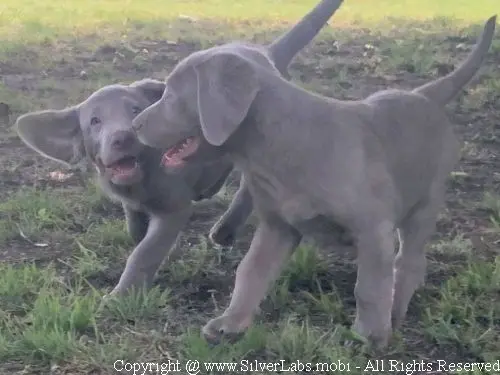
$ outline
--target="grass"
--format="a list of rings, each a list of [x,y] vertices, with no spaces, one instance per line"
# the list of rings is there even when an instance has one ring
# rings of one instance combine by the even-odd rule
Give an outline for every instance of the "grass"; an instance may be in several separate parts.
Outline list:
[[[67,181],[54,181],[49,174],[63,167],[36,155],[20,143],[10,127],[18,114],[28,111],[76,104],[100,86],[113,82],[128,82],[148,76],[163,77],[181,57],[199,48],[235,38],[266,42],[309,9],[315,1],[154,1],[19,1],[0,4],[0,31],[4,39],[0,51],[0,101],[10,107],[10,117],[0,121],[0,362],[0,374],[111,374],[133,365],[138,374],[149,368],[152,373],[164,373],[195,359],[201,362],[238,362],[239,368],[200,368],[201,373],[277,373],[282,360],[293,374],[310,369],[316,373],[373,372],[381,359],[395,371],[422,360],[435,372],[441,360],[453,365],[487,362],[493,367],[500,351],[500,204],[498,148],[500,109],[500,73],[494,69],[500,55],[500,40],[497,36],[480,78],[449,106],[463,140],[462,159],[451,177],[447,205],[440,214],[437,233],[428,247],[428,281],[413,298],[406,322],[384,354],[371,352],[349,329],[355,310],[353,289],[357,271],[351,255],[303,244],[295,253],[264,302],[255,324],[239,342],[210,346],[200,336],[200,327],[228,305],[235,270],[249,244],[254,221],[250,222],[233,250],[213,249],[204,237],[228,203],[233,191],[228,187],[219,197],[197,207],[196,214],[181,239],[184,250],[182,258],[161,268],[154,289],[134,291],[129,297],[102,302],[102,297],[117,283],[133,244],[127,233],[119,205],[104,198],[87,174],[74,170]],[[462,60],[475,40],[482,22],[498,10],[497,1],[482,0],[473,4],[463,1],[389,1],[347,0],[326,30],[294,61],[291,71],[298,83],[311,90],[344,99],[359,98],[384,87],[412,87],[438,76]],[[489,373],[476,368],[474,374]],[[450,366],[441,372],[453,373]]]
[[[268,1],[260,0],[254,1],[250,7],[246,1],[208,0],[178,1],[150,0],[140,1],[92,0],[84,2],[74,1],[61,1],[55,2],[28,0],[17,1],[9,0],[0,5],[0,32],[5,42],[16,45],[32,42],[49,42],[56,38],[74,35],[124,36],[131,32],[138,32],[137,26],[147,29],[139,34],[143,36],[160,31],[165,35],[171,33],[165,26],[164,22],[179,19],[210,19],[219,22],[240,23],[241,21],[260,24],[290,22],[297,19],[306,12],[315,4],[315,0],[290,1],[278,0]],[[437,2],[429,0],[397,2],[390,0],[375,2],[368,0],[354,0],[345,3],[338,13],[334,22],[336,26],[359,24],[379,27],[387,24],[390,19],[395,19],[427,21],[438,18],[452,18],[461,23],[479,22],[498,11],[498,3],[494,0],[482,0],[474,6],[465,0]]]

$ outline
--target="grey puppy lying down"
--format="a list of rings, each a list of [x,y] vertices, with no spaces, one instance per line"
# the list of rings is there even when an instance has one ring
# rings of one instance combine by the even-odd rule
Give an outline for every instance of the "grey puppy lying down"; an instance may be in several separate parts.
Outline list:
[[[386,346],[392,332],[404,319],[410,299],[425,278],[426,262],[424,246],[434,230],[437,215],[443,204],[447,178],[458,159],[459,144],[443,108],[469,81],[479,68],[491,44],[497,16],[487,20],[480,40],[466,60],[452,73],[410,91],[390,89],[377,92],[362,100],[342,101],[317,95],[283,79],[276,70],[268,69],[254,60],[255,50],[245,45],[233,43],[196,52],[180,62],[166,79],[166,88],[162,98],[134,119],[133,124],[141,141],[152,147],[167,148],[168,163],[181,164],[188,160],[216,160],[228,156],[243,173],[243,182],[252,196],[259,223],[248,251],[238,267],[231,302],[223,314],[202,327],[205,338],[216,341],[226,335],[242,333],[251,323],[260,303],[288,257],[304,235],[312,234],[326,222],[337,223],[349,231],[356,243],[358,274],[354,292],[357,308],[353,329],[380,349]],[[396,229],[399,236],[400,247],[396,256],[393,238]],[[183,149],[179,144],[190,145]]]
[[[95,92],[83,102],[62,110],[49,110],[33,112],[20,116],[16,122],[17,133],[26,144],[44,156],[71,166],[86,157],[96,166],[99,184],[109,196],[121,202],[124,209],[128,230],[137,245],[128,258],[125,269],[112,293],[121,293],[133,287],[151,284],[155,274],[168,253],[172,254],[178,235],[187,223],[192,211],[192,200],[199,200],[211,197],[218,192],[233,168],[230,160],[221,159],[209,164],[196,162],[168,168],[165,174],[162,164],[163,151],[140,144],[132,128],[132,119],[144,109],[161,98],[165,87],[164,82],[149,79],[145,79],[128,85],[119,84],[103,87]],[[312,40],[340,5],[341,0],[323,0],[290,30],[267,46],[251,46],[255,50],[254,63],[266,69],[276,69],[288,79],[287,67],[296,54]],[[213,241],[222,245],[230,245],[239,227],[243,225],[253,208],[251,197],[242,185],[226,212],[211,230],[210,236]]]

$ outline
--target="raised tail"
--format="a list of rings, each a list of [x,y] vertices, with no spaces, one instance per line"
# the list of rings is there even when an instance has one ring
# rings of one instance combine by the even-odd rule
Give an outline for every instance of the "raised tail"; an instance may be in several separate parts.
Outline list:
[[[318,34],[321,29],[340,6],[343,0],[323,0],[319,3],[294,26],[287,32],[272,42],[268,47],[269,54],[276,67],[285,78],[290,79],[288,71],[288,66],[297,53],[301,50]]]
[[[496,14],[487,20],[482,33],[476,45],[465,61],[456,69],[447,75],[414,89],[413,92],[421,94],[443,106],[453,99],[458,93],[473,77],[478,70],[483,62],[492,42],[496,24]]]

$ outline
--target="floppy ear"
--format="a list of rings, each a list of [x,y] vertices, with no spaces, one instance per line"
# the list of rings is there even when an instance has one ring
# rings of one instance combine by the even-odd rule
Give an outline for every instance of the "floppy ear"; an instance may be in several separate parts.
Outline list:
[[[162,96],[166,86],[164,82],[152,79],[141,79],[143,80],[136,81],[130,84],[129,86],[137,89],[141,91],[144,95],[152,104],[158,101]]]
[[[85,152],[83,143],[83,139],[76,107],[70,107],[62,110],[47,110],[29,113],[21,116],[16,120],[15,127],[18,134],[23,141],[30,147],[42,155],[48,158],[62,163],[68,166],[75,165],[85,157]]]
[[[257,74],[254,67],[248,62],[235,54],[220,53],[211,57],[194,67],[197,78],[197,102],[200,121],[203,135],[210,144],[217,146],[222,145],[238,127],[245,118],[252,103],[259,89]]]

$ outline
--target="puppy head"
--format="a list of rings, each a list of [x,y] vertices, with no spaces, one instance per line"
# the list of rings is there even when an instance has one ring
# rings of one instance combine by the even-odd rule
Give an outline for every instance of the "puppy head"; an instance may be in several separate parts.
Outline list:
[[[239,51],[222,46],[198,52],[181,61],[171,74],[166,78],[166,88],[161,99],[146,109],[134,119],[133,125],[140,140],[148,146],[169,150],[164,154],[164,164],[168,166],[181,166],[195,155],[197,159],[211,158],[214,149],[224,144],[238,128],[247,116],[249,110],[259,90],[259,82],[257,74],[257,64]],[[270,64],[269,69],[274,68]]]
[[[20,138],[30,147],[42,155],[67,165],[74,165],[87,156],[93,163],[100,176],[117,185],[128,185],[140,182],[144,173],[143,156],[154,151],[139,142],[132,127],[132,119],[150,105],[161,98],[165,86],[163,82],[147,79],[127,85],[118,84],[102,87],[81,103],[61,110],[47,110],[28,113],[21,116],[17,119],[15,126]]]

